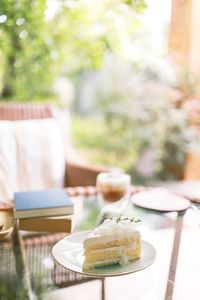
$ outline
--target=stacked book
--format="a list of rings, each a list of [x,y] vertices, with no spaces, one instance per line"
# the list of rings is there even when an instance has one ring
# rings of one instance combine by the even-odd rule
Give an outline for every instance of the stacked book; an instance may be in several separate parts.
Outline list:
[[[28,191],[22,192],[18,192],[14,194],[14,218],[19,220],[19,229],[23,230],[34,231],[57,232],[71,232],[71,216],[73,213],[73,203],[69,197],[64,191],[63,189],[47,189],[49,190]]]

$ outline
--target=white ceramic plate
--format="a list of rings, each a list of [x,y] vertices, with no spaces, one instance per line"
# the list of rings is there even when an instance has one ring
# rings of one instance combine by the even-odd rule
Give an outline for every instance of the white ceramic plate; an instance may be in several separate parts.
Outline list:
[[[165,212],[176,211],[180,211],[185,210],[189,207],[190,207],[191,203],[189,200],[184,198],[184,197],[176,195],[164,188],[153,188],[146,191],[140,192],[139,192],[132,196],[132,200],[133,204],[141,207],[153,210],[163,211]]]
[[[78,273],[92,277],[105,277],[118,276],[127,274],[135,272],[143,269],[147,267],[153,263],[155,259],[156,252],[153,246],[149,243],[143,240],[142,241],[142,253],[140,258],[124,266],[118,264],[102,267],[95,268],[88,271],[83,271],[82,267],[84,258],[83,253],[83,241],[91,231],[84,231],[82,232],[76,233],[68,236],[61,240],[53,246],[52,253],[54,258],[59,264],[65,268]]]

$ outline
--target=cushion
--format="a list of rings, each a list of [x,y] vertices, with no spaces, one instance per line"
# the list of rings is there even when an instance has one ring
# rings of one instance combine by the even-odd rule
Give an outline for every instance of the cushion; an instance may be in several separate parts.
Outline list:
[[[65,170],[65,150],[63,136],[61,132],[60,127],[54,118],[50,119],[33,120],[13,121],[0,121],[0,196],[2,201],[6,201],[13,198],[13,193],[17,191],[62,187],[64,182]]]

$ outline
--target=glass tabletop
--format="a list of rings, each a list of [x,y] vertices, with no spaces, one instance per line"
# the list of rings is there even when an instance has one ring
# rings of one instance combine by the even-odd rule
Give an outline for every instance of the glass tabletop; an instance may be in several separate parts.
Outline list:
[[[139,293],[144,294],[145,286],[148,290],[148,282],[152,282],[152,278],[156,278],[149,293],[148,299],[159,300],[164,299],[167,289],[167,284],[172,260],[174,240],[177,234],[177,228],[180,229],[180,225],[186,230],[199,231],[199,214],[190,208],[185,212],[162,212],[150,210],[133,205],[131,199],[129,199],[121,212],[124,215],[141,219],[140,231],[143,239],[152,244],[156,250],[156,262],[148,269],[138,272],[142,274],[126,275],[126,283],[131,277],[131,282],[138,286],[137,291],[133,290],[131,295],[135,296]],[[41,233],[22,236],[22,232],[19,232],[23,242],[25,260],[28,267],[32,289],[37,296],[51,290],[87,281],[91,279],[67,270],[56,264],[52,257],[51,252],[52,246],[67,235],[67,233],[58,233],[54,234],[46,233]],[[16,246],[11,235],[9,238],[0,241],[0,295],[3,291],[8,300],[13,299],[13,295],[17,293],[21,293],[21,295],[17,295],[15,299],[27,299],[23,293],[23,289],[10,288],[15,286],[20,287],[19,276],[16,270],[19,264],[18,256],[21,257],[19,246]],[[74,214],[72,217],[72,232],[79,232],[92,229],[102,222],[102,212],[104,208],[99,202],[96,194],[91,195],[81,195],[71,198],[74,203]],[[181,243],[180,245],[182,258],[186,254]],[[143,284],[137,284],[142,280]],[[177,282],[181,283],[178,277]],[[113,281],[109,281],[111,285]],[[121,284],[124,284],[122,279]]]
[[[150,210],[133,205],[130,197],[121,209],[115,210],[115,205],[111,204],[103,205],[99,203],[97,194],[91,196],[83,196],[79,199],[74,198],[73,200],[75,208],[75,214],[73,222],[73,232],[88,230],[92,230],[101,223],[106,217],[110,217],[118,215],[122,215],[127,216],[131,218],[133,217],[141,220],[141,227],[147,227],[152,230],[164,228],[174,228],[178,214],[177,212],[162,212],[154,210]]]

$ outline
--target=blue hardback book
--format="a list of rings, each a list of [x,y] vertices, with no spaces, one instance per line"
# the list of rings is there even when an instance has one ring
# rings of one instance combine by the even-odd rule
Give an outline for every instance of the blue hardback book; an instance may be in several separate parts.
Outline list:
[[[47,189],[49,190],[28,191],[22,192],[18,192],[14,193],[14,218],[24,218],[45,217],[60,216],[64,215],[68,215],[73,213],[73,203],[69,197],[63,189]]]

